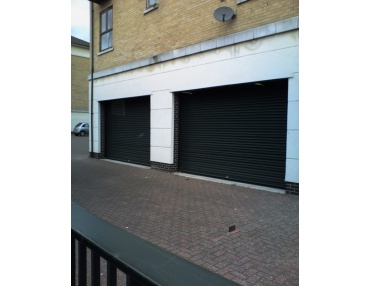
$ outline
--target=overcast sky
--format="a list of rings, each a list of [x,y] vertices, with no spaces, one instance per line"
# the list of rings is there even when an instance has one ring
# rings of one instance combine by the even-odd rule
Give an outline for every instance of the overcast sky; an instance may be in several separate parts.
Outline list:
[[[89,30],[90,24],[90,2],[87,0],[71,0],[71,35],[77,38],[81,39],[85,41],[90,42],[90,34]]]

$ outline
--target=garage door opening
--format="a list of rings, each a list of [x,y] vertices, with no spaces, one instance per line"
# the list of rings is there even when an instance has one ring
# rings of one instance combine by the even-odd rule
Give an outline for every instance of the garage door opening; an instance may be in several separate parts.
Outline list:
[[[179,171],[181,172],[264,186],[285,189],[286,138],[287,132],[287,104],[288,80],[284,79],[257,83],[227,86],[198,90],[194,90],[178,93],[179,97]]]
[[[124,162],[148,166],[150,166],[150,96],[145,96],[143,97],[139,97],[115,100],[104,102],[104,154],[105,158]]]

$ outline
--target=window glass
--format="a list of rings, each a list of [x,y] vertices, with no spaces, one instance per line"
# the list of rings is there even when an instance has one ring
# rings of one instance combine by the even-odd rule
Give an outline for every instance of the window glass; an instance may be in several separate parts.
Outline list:
[[[108,34],[105,34],[101,36],[101,50],[104,50],[108,48],[109,47],[108,42]]]
[[[107,33],[108,35],[108,43],[109,47],[112,47],[112,32]]]
[[[106,13],[102,13],[104,14],[101,14],[101,32],[105,32],[106,30]]]
[[[101,13],[100,19],[101,19],[100,43],[100,50],[102,51],[112,47],[113,45],[113,38],[112,40],[113,32],[113,11],[112,7],[111,7]]]
[[[147,5],[148,7],[152,6],[156,4],[156,0],[147,0]]]
[[[108,12],[108,29],[112,29],[113,23],[112,14],[112,10],[111,8]]]
[[[101,40],[101,50],[104,50],[110,48],[108,47],[112,47],[112,32],[109,32],[102,35]]]

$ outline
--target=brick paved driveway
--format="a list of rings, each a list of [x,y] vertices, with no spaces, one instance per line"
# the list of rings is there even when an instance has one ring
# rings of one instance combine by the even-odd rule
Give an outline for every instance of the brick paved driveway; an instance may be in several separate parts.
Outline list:
[[[72,137],[72,160],[71,164],[72,174],[72,200],[92,213],[126,230],[167,250],[219,274],[242,285],[299,285],[298,249],[299,245],[299,196],[285,195],[183,177],[154,170],[138,168],[90,158],[88,156],[88,137]],[[237,232],[229,234],[227,228],[232,225],[236,225]]]

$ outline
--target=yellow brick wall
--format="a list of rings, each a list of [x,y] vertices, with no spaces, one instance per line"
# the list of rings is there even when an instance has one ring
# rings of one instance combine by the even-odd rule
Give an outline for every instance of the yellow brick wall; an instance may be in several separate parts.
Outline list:
[[[77,56],[71,56],[71,110],[89,110],[89,87],[88,76],[90,72],[90,60],[91,59]]]
[[[100,5],[94,4],[94,27],[95,71],[98,71],[162,53],[237,32],[293,17],[298,16],[299,12],[299,0],[250,0],[238,5],[236,0],[207,0],[203,1],[195,0],[180,1],[176,0],[158,0],[159,6],[158,8],[144,15],[143,13],[146,8],[146,0],[106,0]],[[99,29],[100,25],[99,12],[113,5],[113,51],[97,56],[96,55],[99,51]],[[233,9],[236,15],[235,19],[224,22],[217,21],[212,13],[221,6],[227,6]]]

